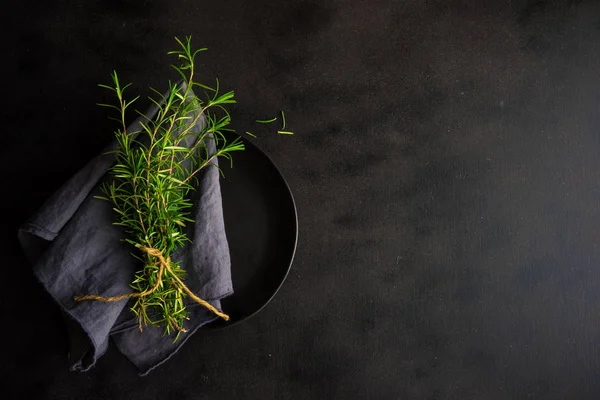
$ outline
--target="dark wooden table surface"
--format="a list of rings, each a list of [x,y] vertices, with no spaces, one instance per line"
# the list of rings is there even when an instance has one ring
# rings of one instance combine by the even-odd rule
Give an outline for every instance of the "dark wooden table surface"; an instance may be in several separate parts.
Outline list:
[[[593,1],[460,1],[456,0],[288,1],[46,1],[6,2],[2,29],[3,59],[1,161],[3,214],[0,298],[3,343],[0,391],[8,399],[600,399],[600,3]],[[41,205],[44,199],[111,139],[113,126],[97,103],[107,99],[96,83],[107,83],[114,68],[143,95],[173,79],[166,52],[174,47],[173,37],[190,34],[197,45],[210,48],[201,58],[203,78],[219,77],[223,86],[237,90],[236,127],[244,132],[249,122],[284,108],[296,136],[284,138],[264,133],[258,141],[286,175],[299,207],[300,235],[296,260],[286,283],[273,302],[255,318],[227,330],[194,336],[170,362],[143,379],[113,346],[90,373],[78,374],[68,372],[66,331],[58,308],[35,280],[15,238],[16,227]]]

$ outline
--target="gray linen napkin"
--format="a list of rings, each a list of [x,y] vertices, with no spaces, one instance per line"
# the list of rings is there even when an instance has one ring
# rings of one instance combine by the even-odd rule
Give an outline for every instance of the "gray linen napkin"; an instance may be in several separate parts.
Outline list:
[[[87,371],[107,349],[109,337],[113,338],[119,350],[135,364],[143,376],[174,354],[199,327],[218,318],[203,307],[191,302],[187,303],[191,318],[183,326],[189,330],[175,344],[172,337],[162,337],[163,329],[149,326],[142,332],[138,331],[136,316],[129,310],[132,300],[105,303],[96,301],[74,302],[75,295],[96,294],[107,297],[133,292],[129,285],[139,265],[132,255],[136,249],[120,240],[125,237],[120,227],[112,224],[115,218],[110,202],[93,198],[100,194],[99,185],[108,178],[107,171],[114,162],[114,155],[103,154],[115,148],[113,143],[64,184],[19,230],[18,234],[21,244],[32,264],[35,275],[50,294],[60,305],[66,314],[67,325],[76,322],[85,332],[84,350],[71,355],[71,370]],[[198,184],[192,195],[192,217],[196,222],[187,226],[187,233],[192,242],[174,254],[173,259],[182,261],[182,267],[186,269],[186,283],[192,291],[220,310],[220,299],[233,293],[231,278],[230,257],[224,227],[218,169],[208,167],[198,175]],[[73,329],[69,329],[71,342],[81,346],[81,339]],[[141,116],[128,129],[132,131],[140,129]],[[145,115],[151,119],[158,111],[154,105]],[[214,141],[207,142],[208,152],[214,152]],[[193,128],[197,135],[201,127],[200,123]]]

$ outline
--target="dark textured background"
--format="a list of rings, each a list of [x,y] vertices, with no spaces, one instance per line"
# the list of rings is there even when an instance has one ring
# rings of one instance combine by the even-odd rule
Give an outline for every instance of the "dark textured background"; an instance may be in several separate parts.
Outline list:
[[[390,0],[308,1],[29,1],[4,4],[3,33],[1,166],[4,221],[0,283],[3,342],[0,382],[3,398],[78,399],[600,399],[600,206],[600,3],[593,1],[394,1]],[[211,49],[202,56],[204,78],[219,76],[224,86],[237,90],[236,125],[244,132],[249,121],[284,108],[296,135],[289,139],[263,134],[260,143],[287,176],[299,207],[300,239],[296,260],[286,283],[274,301],[255,318],[228,330],[192,338],[175,358],[143,380],[113,347],[90,374],[68,373],[66,357],[67,341],[59,311],[36,282],[15,240],[16,229],[48,195],[112,138],[105,110],[94,105],[107,97],[95,84],[108,81],[109,72],[116,68],[124,81],[135,81],[137,93],[146,94],[148,84],[161,89],[171,74],[165,52],[173,48],[173,36],[192,34],[196,44]]]

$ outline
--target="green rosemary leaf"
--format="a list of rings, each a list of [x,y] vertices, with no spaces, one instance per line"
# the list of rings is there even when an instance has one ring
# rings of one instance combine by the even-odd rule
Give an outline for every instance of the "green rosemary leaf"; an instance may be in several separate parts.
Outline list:
[[[120,112],[121,110],[120,108],[113,105],[101,103],[96,103],[96,105],[103,107],[111,108],[116,110]]]
[[[164,148],[165,150],[182,151],[189,152],[189,148],[184,147],[180,146],[165,146]]]
[[[286,121],[284,112],[282,109],[281,113],[282,121],[282,126],[281,130],[283,131],[285,129],[286,125]]]
[[[265,120],[256,120],[255,122],[263,124],[266,124],[271,123],[277,121],[277,118],[271,118],[273,119]]]
[[[99,87],[104,88],[110,90],[114,92],[115,90],[114,88],[107,85],[99,84],[98,85]]]

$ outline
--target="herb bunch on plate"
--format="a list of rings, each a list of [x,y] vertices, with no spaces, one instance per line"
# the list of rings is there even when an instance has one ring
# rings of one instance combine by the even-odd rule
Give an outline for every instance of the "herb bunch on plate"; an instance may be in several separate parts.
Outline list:
[[[191,204],[187,194],[195,188],[192,184],[197,173],[207,167],[216,167],[214,160],[220,157],[231,160],[231,152],[243,150],[244,146],[239,138],[230,142],[224,137],[231,119],[226,106],[235,102],[233,91],[220,93],[218,79],[214,88],[195,81],[195,56],[206,49],[191,50],[191,37],[182,41],[176,38],[179,48],[168,53],[177,57],[181,65],[172,66],[182,79],[180,83],[170,83],[166,95],[154,90],[158,97],[149,99],[158,107],[154,118],[144,118],[139,131],[129,132],[125,121],[127,110],[136,99],[126,101],[123,93],[129,85],[121,85],[116,72],[112,74],[113,86],[99,85],[115,93],[118,100],[116,105],[101,104],[118,111],[120,127],[115,133],[117,143],[116,162],[110,170],[112,180],[102,186],[102,199],[111,202],[116,215],[116,225],[122,226],[127,236],[124,240],[138,249],[136,256],[143,264],[143,268],[136,274],[131,286],[135,292],[113,297],[104,297],[93,294],[75,297],[77,301],[92,300],[107,302],[135,298],[132,310],[137,316],[140,331],[146,325],[163,325],[165,335],[176,333],[175,341],[183,331],[183,321],[189,317],[183,299],[188,296],[226,320],[228,317],[194,294],[185,284],[185,273],[179,262],[171,260],[172,253],[189,241],[184,232],[185,225],[194,221],[188,217]],[[207,147],[209,141],[214,141],[217,149],[211,153]],[[197,97],[196,92],[206,94],[206,98]]]

